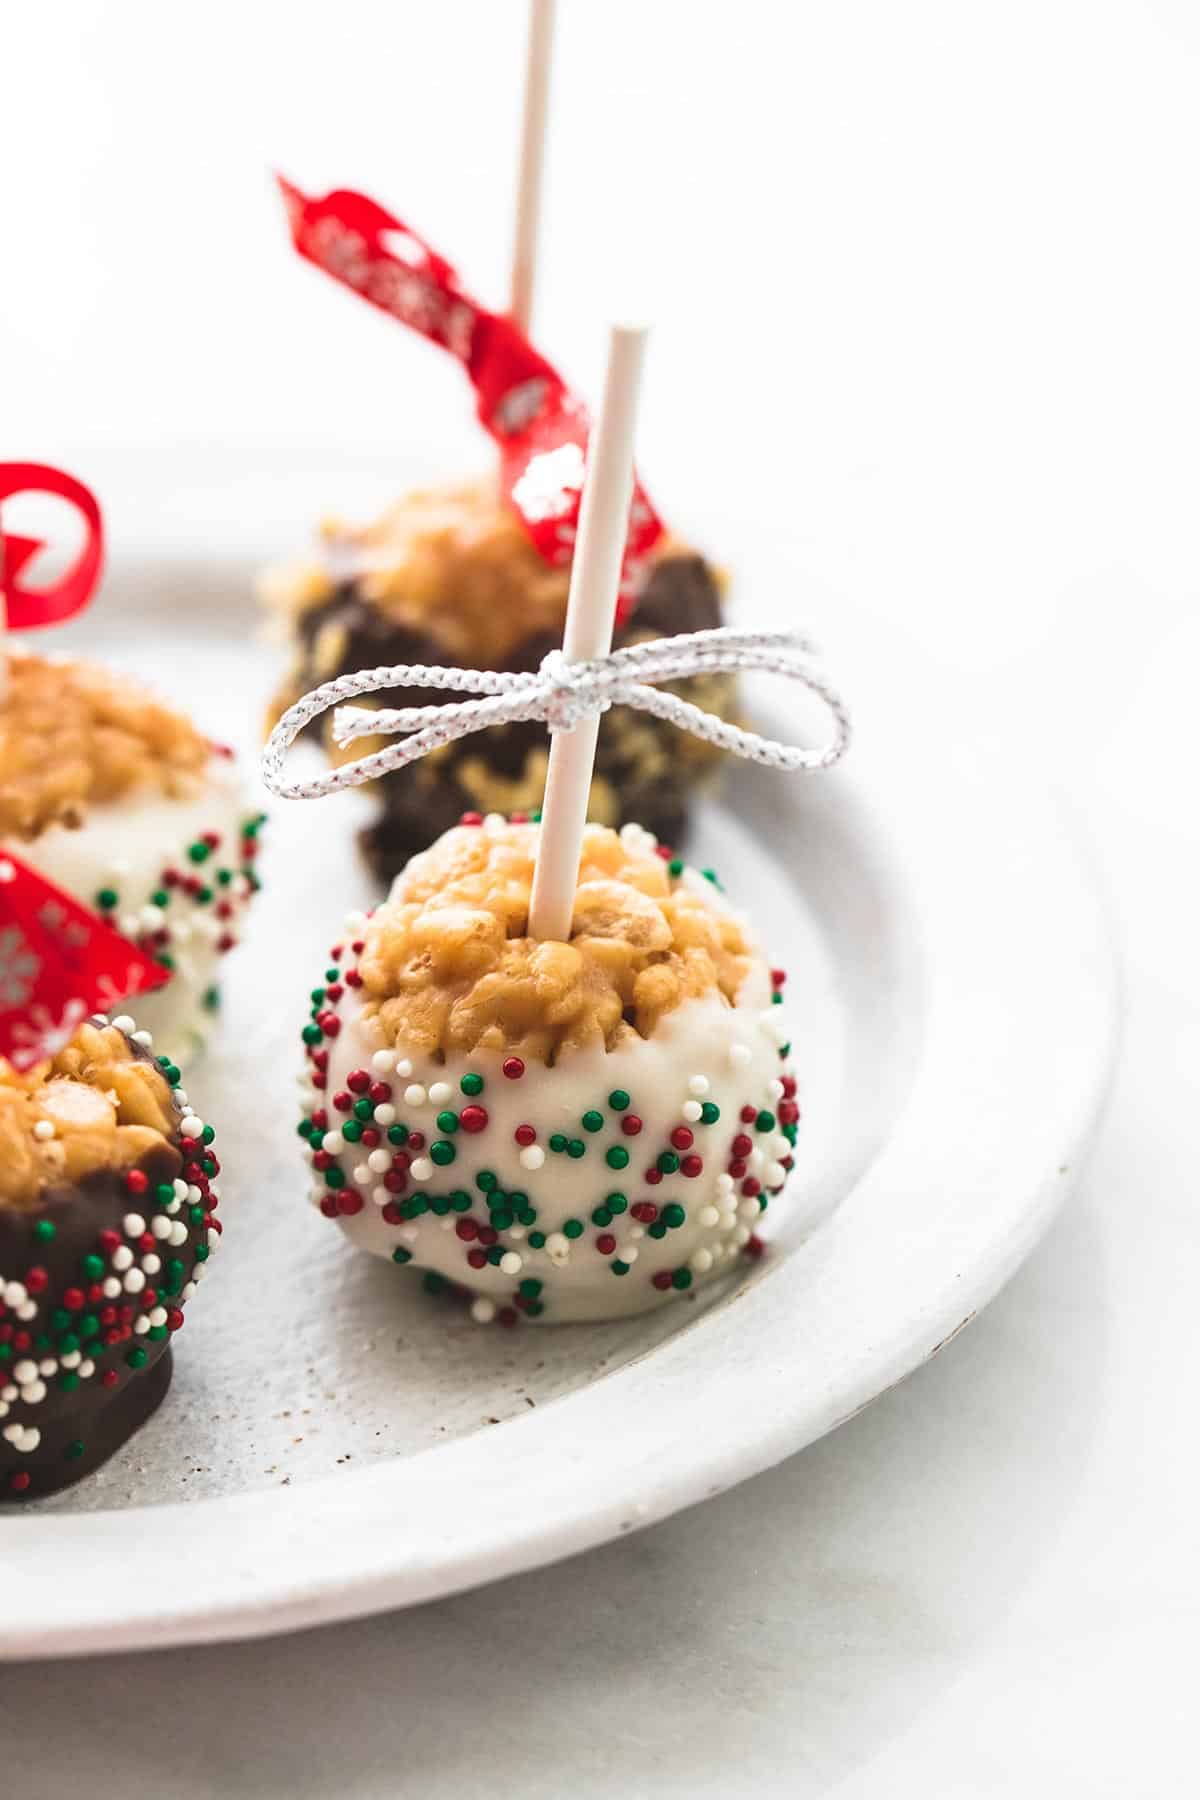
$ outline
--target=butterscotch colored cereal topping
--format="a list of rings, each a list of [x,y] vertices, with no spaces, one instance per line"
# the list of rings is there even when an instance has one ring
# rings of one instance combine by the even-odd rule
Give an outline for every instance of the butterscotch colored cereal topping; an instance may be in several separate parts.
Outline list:
[[[211,756],[211,746],[187,719],[150,697],[134,682],[88,662],[48,660],[34,655],[10,658],[8,691],[0,706],[0,838],[35,839],[49,824],[82,825],[90,805],[112,801],[137,788],[154,789],[170,797],[186,791]]]
[[[175,1111],[168,1082],[150,1062],[136,1056],[121,1030],[85,1023],[58,1055],[22,1074],[0,1057],[0,1208],[32,1210],[46,1186],[74,1183],[97,1170],[127,1170],[154,1148],[170,1140],[175,1128]]]
[[[370,923],[360,964],[366,1017],[376,1016],[388,1042],[427,1053],[497,1049],[552,1063],[569,1050],[601,1043],[608,1050],[636,1035],[647,1039],[663,1016],[688,999],[714,994],[734,1004],[752,957],[740,921],[687,884],[675,880],[659,855],[599,825],[586,830],[570,942],[541,942],[526,935],[538,828],[529,824],[455,828],[411,861]]]
[[[502,666],[517,643],[542,635],[561,636],[569,584],[569,568],[547,564],[492,483],[484,481],[410,492],[366,527],[328,521],[322,529],[325,560],[295,563],[269,574],[263,586],[267,600],[289,621],[329,601],[343,576],[352,572],[359,594],[399,627],[436,638],[445,659],[469,666]],[[665,555],[679,547],[664,541],[654,554]]]

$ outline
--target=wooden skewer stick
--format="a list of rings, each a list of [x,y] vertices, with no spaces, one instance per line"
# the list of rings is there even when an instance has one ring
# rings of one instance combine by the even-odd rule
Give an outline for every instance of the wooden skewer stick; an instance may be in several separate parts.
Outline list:
[[[618,325],[611,328],[604,388],[599,412],[589,437],[578,536],[573,561],[562,652],[569,663],[606,655],[611,647],[634,481],[633,459],[638,398],[647,334],[646,326]],[[573,730],[553,733],[530,910],[530,934],[538,939],[569,940],[599,724],[595,717],[582,720]]]

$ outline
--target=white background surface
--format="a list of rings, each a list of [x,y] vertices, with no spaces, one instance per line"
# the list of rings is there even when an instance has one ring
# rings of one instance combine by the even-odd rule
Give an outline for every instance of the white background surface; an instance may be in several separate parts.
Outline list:
[[[82,1665],[0,1669],[0,1740],[28,1800],[152,1781],[173,1796],[599,1795],[1176,1795],[1190,1783],[1199,1582],[1195,1527],[1200,1024],[1195,715],[1200,268],[1196,229],[1200,20],[1186,1],[818,6],[565,0],[539,338],[585,388],[598,367],[605,292],[656,312],[642,463],[656,498],[731,561],[758,518],[784,516],[810,590],[912,633],[979,723],[1035,748],[1091,828],[1126,943],[1131,1018],[1124,1064],[1093,1171],[1073,1207],[1010,1290],[935,1363],[838,1434],[759,1481],[631,1541],[473,1597],[289,1641]],[[441,464],[478,450],[458,372],[289,258],[265,173],[275,163],[312,188],[361,184],[426,232],[489,297],[503,282],[522,11],[515,3],[211,5],[202,11],[127,1],[12,13],[3,30],[0,455],[58,459],[117,496],[110,523],[119,548],[198,529],[205,462],[227,445],[327,448],[336,504],[342,457],[418,439]],[[152,443],[180,459],[179,513],[140,517],[119,453]],[[741,597],[759,617],[776,596]]]

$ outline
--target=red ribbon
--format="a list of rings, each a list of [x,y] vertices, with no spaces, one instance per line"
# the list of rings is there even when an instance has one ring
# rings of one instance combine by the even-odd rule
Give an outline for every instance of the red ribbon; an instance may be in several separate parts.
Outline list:
[[[563,565],[571,560],[579,513],[588,425],[586,408],[510,319],[485,309],[465,290],[454,268],[406,225],[364,195],[343,189],[312,200],[280,178],[294,244],[301,255],[384,311],[446,349],[461,362],[476,391],[478,418],[500,447],[501,485],[538,552],[551,564]],[[663,533],[663,525],[639,482],[635,482],[617,620],[624,620],[633,605],[646,556]]]
[[[103,559],[103,527],[99,505],[91,491],[75,478],[50,466],[32,463],[0,464],[0,502],[22,492],[38,492],[60,497],[74,506],[84,519],[86,530],[85,542],[73,566],[47,588],[25,588],[18,579],[29,560],[45,546],[41,540],[0,533],[0,584],[5,598],[8,626],[17,631],[63,622],[86,606],[98,582]]]
[[[21,1071],[54,1054],[68,1042],[79,1024],[96,1011],[106,1012],[130,997],[163,986],[170,972],[71,896],[7,850],[0,852],[0,1054]]]

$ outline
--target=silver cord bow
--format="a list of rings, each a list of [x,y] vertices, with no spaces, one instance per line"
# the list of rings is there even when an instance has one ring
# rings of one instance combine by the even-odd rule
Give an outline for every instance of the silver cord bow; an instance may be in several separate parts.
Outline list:
[[[536,672],[486,671],[422,665],[383,667],[338,676],[310,692],[286,711],[269,737],[262,756],[262,774],[268,789],[283,798],[315,798],[376,778],[489,725],[542,721],[551,732],[573,730],[584,718],[601,715],[613,704],[631,705],[736,755],[785,771],[820,770],[836,764],[849,745],[851,725],[844,703],[812,665],[813,645],[798,632],[719,628],[635,644],[589,661],[570,663],[557,648],[546,656]],[[835,726],[832,740],[819,751],[790,746],[734,725],[678,696],[647,685],[707,674],[761,671],[801,683],[826,704]],[[404,739],[308,781],[285,781],[283,771],[287,751],[300,732],[323,712],[336,705],[332,737],[340,748],[364,737],[403,733]],[[375,710],[338,704],[372,691],[407,687],[430,688],[484,696],[464,701]]]

